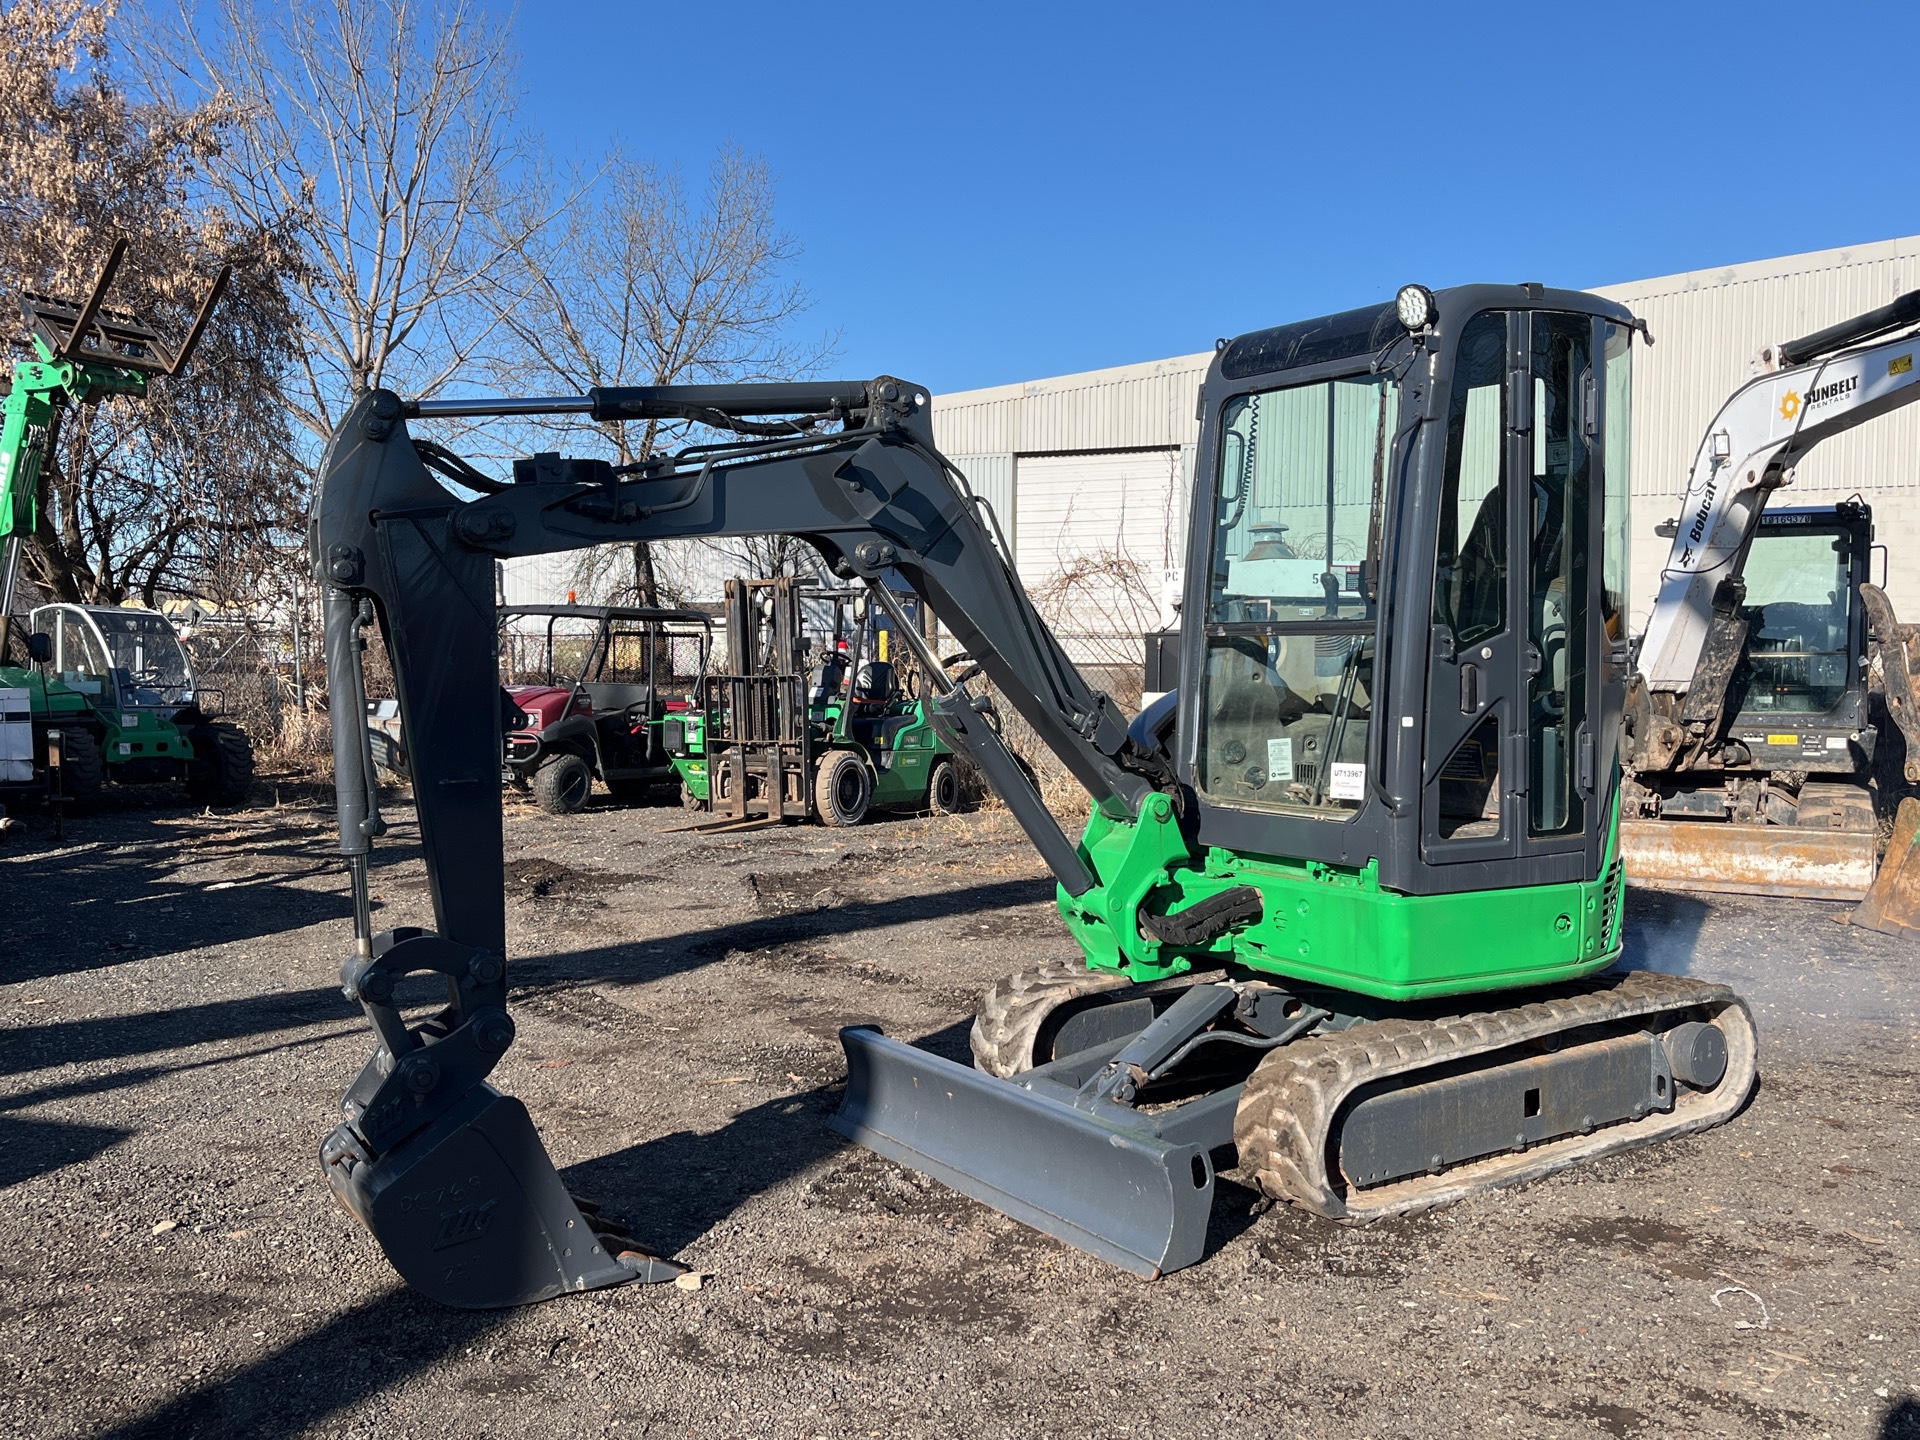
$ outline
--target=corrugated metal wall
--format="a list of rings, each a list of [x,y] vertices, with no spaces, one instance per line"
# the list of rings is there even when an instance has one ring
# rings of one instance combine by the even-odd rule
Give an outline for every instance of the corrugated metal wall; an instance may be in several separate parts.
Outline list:
[[[1719,404],[1748,376],[1750,359],[1762,346],[1808,333],[1920,288],[1920,236],[1598,288],[1648,320],[1658,343],[1635,354],[1632,483],[1635,510],[1630,604],[1638,630],[1669,548],[1652,530],[1675,512],[1694,450]],[[1097,542],[1074,537],[1018,537],[1016,457],[1170,449],[1180,452],[1183,478],[1189,483],[1198,428],[1194,403],[1212,354],[1200,354],[933,397],[936,440],[995,508],[1010,544],[1027,553],[1074,553]],[[1858,490],[1873,504],[1880,541],[1890,550],[1890,589],[1897,610],[1920,616],[1920,406],[1832,439],[1814,451],[1778,503],[1813,503],[1842,499]],[[507,589],[516,598],[565,590],[554,559],[511,562]]]
[[[1632,479],[1634,515],[1630,602],[1635,630],[1641,629],[1671,543],[1654,535],[1653,527],[1674,515],[1696,450],[1719,405],[1750,375],[1750,362],[1763,346],[1799,337],[1886,303],[1920,284],[1920,236],[1603,287],[1596,292],[1625,304],[1648,322],[1657,343],[1635,353]],[[1869,422],[1816,447],[1774,504],[1824,504],[1860,492],[1873,507],[1878,541],[1888,546],[1890,595],[1903,617],[1920,609],[1920,406]]]

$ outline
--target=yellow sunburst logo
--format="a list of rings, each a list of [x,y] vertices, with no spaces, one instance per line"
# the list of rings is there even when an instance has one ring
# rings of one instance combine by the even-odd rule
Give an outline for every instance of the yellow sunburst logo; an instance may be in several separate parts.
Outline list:
[[[1780,403],[1780,413],[1783,420],[1790,421],[1795,418],[1801,407],[1801,395],[1796,391],[1788,391]]]

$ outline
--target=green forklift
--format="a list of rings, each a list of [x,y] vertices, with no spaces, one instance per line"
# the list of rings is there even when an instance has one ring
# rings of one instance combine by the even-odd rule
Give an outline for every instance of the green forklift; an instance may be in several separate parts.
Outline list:
[[[681,779],[683,803],[715,814],[723,825],[767,824],[812,818],[835,828],[860,824],[873,806],[953,815],[979,799],[978,782],[929,721],[922,699],[924,683],[910,650],[901,664],[895,619],[873,605],[867,588],[835,588],[792,576],[727,581],[726,629],[730,673],[705,676],[697,709],[665,721],[663,739]],[[898,599],[905,624],[918,624],[918,599],[907,591]]]
[[[226,800],[243,793],[251,773],[251,752],[237,728],[208,718],[199,708],[184,650],[166,619],[150,612],[95,606],[43,606],[27,629],[13,615],[21,550],[39,524],[39,480],[66,411],[113,396],[144,397],[152,375],[178,376],[197,346],[230,272],[223,268],[206,295],[183,344],[171,355],[154,329],[136,315],[102,305],[128,247],[117,241],[87,298],[81,303],[28,292],[20,301],[34,358],[15,363],[0,416],[0,615],[6,619],[0,642],[0,802],[20,803],[51,797],[83,807],[96,800],[105,779],[183,778],[195,799]],[[70,627],[88,632],[93,646],[82,664],[79,641],[70,666],[61,660],[61,636]]]

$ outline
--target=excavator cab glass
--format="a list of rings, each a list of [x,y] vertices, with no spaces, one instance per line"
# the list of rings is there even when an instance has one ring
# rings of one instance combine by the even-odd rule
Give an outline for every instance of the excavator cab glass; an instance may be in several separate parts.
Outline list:
[[[1223,413],[1214,543],[1206,617],[1205,712],[1198,787],[1204,794],[1244,805],[1338,816],[1358,809],[1372,710],[1373,636],[1380,511],[1387,445],[1396,429],[1400,386],[1389,377],[1359,376],[1236,396]]]
[[[1182,763],[1199,798],[1198,832],[1204,844],[1372,871],[1381,885],[1412,895],[1598,879],[1611,844],[1617,725],[1627,677],[1624,637],[1631,316],[1598,297],[1531,286],[1473,286],[1441,292],[1432,324],[1409,332],[1391,304],[1249,334],[1222,346],[1203,390],[1202,485],[1191,512],[1181,712]]]
[[[1762,529],[1755,537],[1744,570],[1746,593],[1741,612],[1749,625],[1742,712],[1824,715],[1846,696],[1852,679],[1851,642],[1856,605],[1849,537],[1832,528]]]

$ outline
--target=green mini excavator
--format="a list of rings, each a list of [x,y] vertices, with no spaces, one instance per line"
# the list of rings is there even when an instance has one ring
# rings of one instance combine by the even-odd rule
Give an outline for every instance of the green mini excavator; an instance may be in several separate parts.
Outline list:
[[[1059,912],[1082,957],[1007,978],[985,995],[965,1067],[862,1027],[843,1031],[849,1078],[837,1130],[1025,1222],[1148,1277],[1201,1259],[1218,1159],[1273,1197],[1338,1222],[1409,1213],[1722,1122],[1740,1110],[1756,1079],[1756,1035],[1745,1003],[1716,983],[1623,969],[1619,741],[1626,680],[1628,370],[1636,320],[1619,305],[1575,291],[1488,285],[1401,291],[1395,300],[1223,341],[1202,387],[1178,690],[1129,718],[1075,668],[1028,598],[991,510],[934,446],[928,392],[904,381],[608,389],[566,398],[412,402],[378,391],[356,402],[326,452],[313,537],[336,707],[356,714],[363,628],[379,619],[407,728],[421,736],[414,783],[436,924],[372,931],[367,854],[383,827],[364,736],[335,727],[341,846],[353,880],[356,940],[341,977],[379,1037],[321,1154],[330,1185],[412,1284],[447,1303],[485,1308],[676,1272],[565,1192],[521,1104],[485,1081],[515,1036],[508,1016],[491,600],[495,558],[684,536],[788,532],[808,539],[832,573],[894,607],[887,572],[903,577],[1094,801],[1078,842],[1063,833],[988,721],[986,699],[925,654],[934,723],[1004,799],[1057,878]],[[599,458],[530,457],[496,480],[411,431],[438,418],[534,413],[693,420],[736,437],[617,467]],[[446,1009],[410,1025],[394,995],[416,973],[441,978]]]

